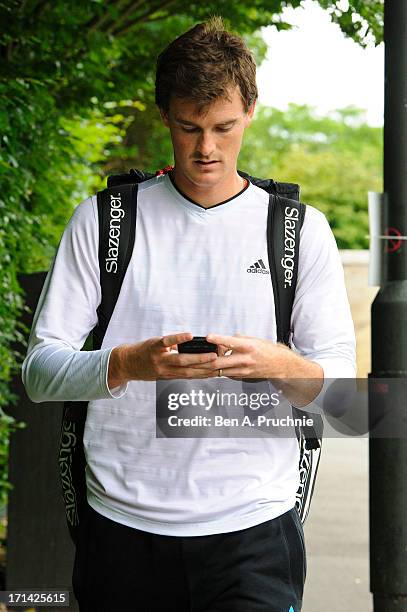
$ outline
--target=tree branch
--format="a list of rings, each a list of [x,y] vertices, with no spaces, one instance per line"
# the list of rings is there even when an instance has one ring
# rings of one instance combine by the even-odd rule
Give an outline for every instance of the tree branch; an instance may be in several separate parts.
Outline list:
[[[96,16],[87,24],[88,32],[93,32],[107,26],[109,29],[114,22],[112,16],[107,9],[101,16]],[[128,0],[123,0],[118,2],[115,0],[108,0],[108,5],[114,5],[117,10],[125,10],[128,4]]]
[[[162,0],[159,6],[153,7],[143,13],[145,14],[138,15],[135,19],[131,19],[124,23],[122,28],[116,28],[111,32],[116,36],[120,36],[125,34],[129,32],[135,25],[139,23],[143,23],[147,21],[156,21],[169,17],[168,12],[164,15],[149,19],[150,16],[153,15],[159,11],[166,9],[172,4],[176,3],[178,0]]]
[[[166,12],[162,14],[157,16],[158,17],[153,17],[148,19],[148,23],[156,22],[164,20],[170,17],[169,13],[167,12]],[[123,32],[126,33],[126,31]]]
[[[143,0],[135,0],[137,1],[131,0],[130,2],[127,0],[127,2],[122,2],[120,8],[120,14],[116,20],[111,20],[111,21],[105,31],[110,34],[116,27],[126,20],[128,15],[135,11],[143,5]]]
[[[156,12],[166,9],[167,10],[170,5],[175,3],[178,1],[176,0],[167,0],[163,2],[162,2],[160,7],[159,8],[159,9],[147,11],[144,15],[142,15],[139,21],[142,23],[150,20],[148,18]]]
[[[144,3],[142,0],[131,1],[127,8],[113,24],[108,28],[107,33],[114,33],[115,30],[121,28],[122,24],[126,22],[127,18],[133,14],[138,9],[142,7]]]

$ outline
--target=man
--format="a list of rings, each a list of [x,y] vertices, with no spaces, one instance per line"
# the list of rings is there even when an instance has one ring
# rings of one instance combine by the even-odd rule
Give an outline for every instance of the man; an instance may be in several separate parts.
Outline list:
[[[355,376],[354,334],[339,256],[333,236],[323,214],[308,205],[301,234],[298,286],[292,316],[292,338],[296,352],[277,343],[272,286],[268,274],[247,274],[248,267],[260,258],[267,262],[266,224],[269,195],[237,174],[237,161],[243,135],[252,120],[257,96],[254,59],[241,38],[225,31],[220,18],[213,18],[180,36],[158,57],[155,98],[172,140],[175,164],[173,171],[139,185],[136,239],[133,254],[101,350],[81,352],[84,341],[97,322],[96,310],[100,300],[97,209],[95,196],[79,204],[64,233],[38,305],[23,371],[23,380],[32,401],[89,400],[84,439],[89,510],[76,552],[73,582],[81,611],[126,609],[172,611],[297,612],[301,608],[306,566],[303,532],[294,504],[298,481],[298,442],[293,438],[157,438],[155,422],[155,380],[227,377],[234,379],[281,379],[290,402],[303,407],[319,393],[325,378]],[[194,336],[203,336],[219,346],[219,354],[179,354],[176,347]],[[307,386],[296,379],[309,379]]]

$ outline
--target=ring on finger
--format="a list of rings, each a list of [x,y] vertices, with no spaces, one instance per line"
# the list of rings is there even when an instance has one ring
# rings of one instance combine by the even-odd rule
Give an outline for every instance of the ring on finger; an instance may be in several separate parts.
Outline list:
[[[219,369],[218,372],[218,376],[221,377],[222,377],[222,369]]]

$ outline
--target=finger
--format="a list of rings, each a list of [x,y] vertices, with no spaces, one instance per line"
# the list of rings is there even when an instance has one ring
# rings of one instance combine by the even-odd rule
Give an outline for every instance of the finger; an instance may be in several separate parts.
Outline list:
[[[257,378],[256,374],[253,372],[248,373],[248,370],[245,368],[222,368],[223,377],[224,376],[238,380],[250,379],[251,380],[269,380],[262,378],[264,379]]]
[[[167,348],[192,339],[193,338],[193,334],[189,332],[180,332],[180,333],[163,336],[159,341],[159,346]]]
[[[215,363],[215,359],[214,361],[203,364],[197,365],[195,365],[187,366],[193,369],[197,369],[201,368],[206,370],[208,371],[212,371],[216,372],[220,369],[214,365]]]
[[[227,372],[223,372],[223,375],[231,379],[236,380],[244,381],[245,380],[249,381],[252,383],[258,383],[268,381],[271,379],[265,378],[257,378],[252,375],[239,376],[230,376]]]
[[[267,381],[270,379],[264,378],[253,378],[246,376],[247,377],[231,376],[227,375],[229,374],[224,373],[224,375],[232,380],[237,381],[249,381],[252,383],[254,383]]]
[[[217,376],[218,369],[216,371],[200,368],[172,368],[168,372],[163,378],[168,379],[194,379],[211,378]]]
[[[238,353],[232,353],[231,355],[221,356],[214,360],[211,364],[215,369],[244,368],[246,364],[243,361],[243,355]]]
[[[217,346],[218,350],[218,356],[222,357],[229,351],[230,353],[230,349],[229,349],[223,345],[218,344]]]
[[[206,336],[206,340],[212,343],[224,345],[228,349],[239,349],[245,346],[244,338],[240,339],[237,335],[233,336],[218,335],[210,333]]]
[[[163,362],[164,363],[169,366],[174,367],[181,367],[198,366],[209,363],[215,361],[218,357],[216,353],[168,353],[162,356]]]

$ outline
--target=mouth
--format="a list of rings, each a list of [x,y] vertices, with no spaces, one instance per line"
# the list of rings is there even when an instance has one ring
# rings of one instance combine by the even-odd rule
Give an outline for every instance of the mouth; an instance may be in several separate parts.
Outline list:
[[[218,160],[208,161],[196,160],[193,162],[203,167],[207,167],[212,166],[220,162],[216,161]]]

